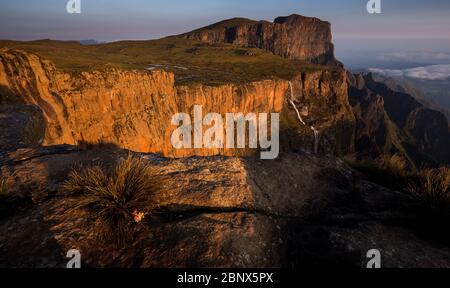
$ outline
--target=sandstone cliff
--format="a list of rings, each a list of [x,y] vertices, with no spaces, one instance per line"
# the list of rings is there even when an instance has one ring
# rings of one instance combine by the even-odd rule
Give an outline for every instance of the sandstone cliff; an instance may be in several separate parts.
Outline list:
[[[252,154],[257,150],[201,149],[177,150],[172,147],[170,139],[175,127],[171,125],[171,117],[177,112],[192,113],[194,105],[203,105],[204,114],[214,112],[222,114],[235,112],[250,113],[281,112],[281,151],[296,151],[303,149],[340,155],[357,152],[360,159],[374,158],[384,155],[402,154],[415,167],[423,164],[436,165],[449,163],[448,149],[450,136],[446,119],[438,112],[427,109],[407,94],[394,92],[368,77],[352,79],[342,68],[301,72],[290,81],[279,79],[262,80],[243,84],[227,84],[211,86],[201,84],[177,85],[173,73],[158,70],[152,71],[124,70],[113,69],[98,71],[71,73],[59,72],[52,63],[34,54],[16,50],[3,50],[0,54],[0,99],[1,103],[34,105],[42,111],[43,125],[34,125],[34,138],[18,136],[23,143],[66,144],[76,145],[85,144],[110,143],[133,151],[159,153],[173,157],[219,155],[239,156]],[[303,119],[305,124],[298,120],[297,110]],[[12,119],[10,114],[4,114],[7,119]]]
[[[198,30],[182,35],[184,38],[199,40],[210,44],[227,43],[241,46],[261,48],[269,51],[284,58],[305,60],[315,63],[323,64],[334,62],[334,48],[332,41],[331,27],[330,23],[314,18],[306,17],[295,14],[287,17],[277,17],[273,23],[265,21],[255,21],[241,18],[237,18],[226,20]]]
[[[195,105],[202,105],[204,113],[214,112],[222,114],[238,112],[247,113],[262,113],[281,112],[285,121],[282,121],[283,139],[306,140],[307,143],[295,143],[295,148],[311,148],[314,144],[314,135],[308,126],[303,127],[298,121],[293,109],[287,103],[287,99],[293,98],[299,108],[310,111],[304,117],[322,132],[321,139],[332,147],[347,147],[353,132],[354,119],[347,99],[346,74],[326,70],[303,73],[293,80],[293,90],[289,89],[289,81],[275,79],[258,81],[245,84],[231,84],[216,86],[208,86],[199,84],[187,85],[175,85],[174,74],[162,71],[135,71],[116,70],[85,72],[69,74],[57,71],[52,64],[36,55],[16,50],[5,50],[0,53],[0,84],[2,91],[0,100],[5,103],[18,103],[35,105],[42,110],[47,128],[43,139],[45,145],[61,144],[100,143],[109,143],[138,152],[153,152],[176,157],[199,155],[242,155],[242,151],[204,149],[192,150],[173,150],[170,140],[171,134],[176,127],[170,125],[173,114],[180,112],[191,113]],[[296,131],[294,137],[290,137],[289,131]],[[346,134],[342,137],[342,129],[346,129]]]
[[[292,85],[292,89],[288,94],[288,98],[292,100],[295,105],[298,109],[306,125],[300,125],[291,104],[286,110],[285,125],[281,127],[287,130],[285,139],[288,143],[282,143],[293,151],[302,147],[312,147],[314,140],[319,142],[319,152],[335,154],[341,155],[354,152],[354,132],[356,121],[348,99],[348,93],[347,76],[345,70],[341,69],[301,73],[291,81]],[[316,139],[313,137],[304,137],[310,132],[313,127],[319,132]]]

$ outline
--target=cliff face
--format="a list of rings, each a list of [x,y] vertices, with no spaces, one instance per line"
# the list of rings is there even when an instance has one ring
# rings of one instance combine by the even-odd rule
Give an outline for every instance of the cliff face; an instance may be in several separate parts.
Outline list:
[[[312,72],[304,72],[295,77],[292,82],[292,92],[288,93],[289,97],[293,101],[306,125],[301,125],[291,108],[289,117],[287,127],[298,126],[296,130],[301,132],[300,137],[288,133],[291,149],[295,149],[295,147],[310,147],[314,145],[314,140],[319,143],[318,151],[327,153],[338,154],[352,153],[354,150],[354,140],[355,118],[348,100],[348,93],[347,76],[345,70],[337,69]],[[314,128],[318,133],[317,138],[304,136],[305,134],[314,135],[311,131]],[[292,104],[288,107],[292,108]]]
[[[57,72],[50,63],[45,63],[35,55],[14,51],[2,52],[2,87],[10,93],[9,98],[23,103],[32,104],[41,107],[47,123],[44,144],[110,143],[139,152],[161,152],[165,155],[174,156],[183,156],[192,155],[193,151],[174,150],[171,145],[170,137],[172,132],[176,127],[171,125],[172,116],[178,112],[191,113],[194,105],[203,105],[204,114],[211,112],[223,113],[240,112],[244,113],[255,112],[280,112],[283,106],[284,94],[288,85],[287,81],[262,81],[239,86],[231,85],[212,87],[199,85],[175,87],[174,75],[163,71],[137,72],[113,70],[105,72],[95,72],[72,75]],[[227,151],[200,150],[193,153],[199,155],[227,154]]]
[[[331,25],[327,22],[314,18],[306,17],[298,15],[293,15],[286,17],[279,17],[272,23],[264,21],[259,22],[246,19],[237,18],[223,21],[213,25],[182,35],[188,39],[193,39],[205,42],[210,44],[227,43],[247,47],[254,47],[264,49],[282,57],[290,59],[297,59],[309,61],[314,63],[325,64],[334,60],[334,47],[332,43]]]
[[[445,164],[450,162],[450,134],[446,119],[441,113],[427,109],[407,94],[395,92],[368,76],[351,79],[343,69],[325,69],[300,73],[290,81],[273,79],[240,84],[230,84],[217,86],[195,85],[176,85],[174,74],[162,71],[125,71],[116,69],[72,74],[57,71],[52,64],[36,55],[16,50],[5,50],[0,53],[0,103],[33,105],[40,108],[43,118],[33,115],[31,119],[42,119],[43,125],[37,125],[35,120],[31,121],[33,127],[45,128],[44,136],[27,137],[25,143],[42,143],[46,145],[63,144],[73,145],[107,143],[135,151],[158,153],[171,157],[222,155],[237,156],[253,154],[258,150],[226,149],[174,149],[171,142],[172,133],[178,127],[171,125],[172,116],[178,113],[188,113],[192,117],[194,105],[202,105],[204,115],[211,112],[218,113],[225,117],[225,113],[280,113],[280,131],[281,151],[295,151],[302,149],[335,154],[358,153],[361,159],[374,158],[384,155],[401,154],[415,166]],[[26,135],[35,135],[26,131]]]
[[[413,164],[419,167],[424,164],[434,166],[450,163],[450,131],[446,117],[440,112],[426,108],[409,94],[396,92],[392,90],[384,84],[375,81],[371,74],[363,76],[358,74],[351,85],[349,96],[358,121],[356,136],[356,149],[363,158],[367,156],[374,158],[384,154],[401,154]]]
[[[349,96],[350,104],[352,105],[357,122],[355,140],[355,148],[359,153],[359,157],[364,158],[376,158],[383,154],[387,143],[389,134],[388,131],[389,128],[386,116],[383,97],[371,91],[365,87],[365,83],[362,75],[357,75],[352,86],[349,89]]]
[[[295,150],[301,147],[311,149],[316,139],[309,125],[313,125],[322,132],[320,141],[333,147],[348,147],[349,139],[342,139],[352,135],[354,121],[348,105],[345,73],[336,73],[327,70],[303,73],[292,81],[293,90],[289,89],[289,81],[272,79],[254,82],[242,85],[232,84],[218,86],[192,85],[176,86],[173,74],[162,71],[124,71],[118,70],[87,72],[72,75],[57,71],[52,64],[35,55],[15,50],[7,50],[0,53],[0,81],[2,102],[30,104],[37,106],[42,110],[46,125],[44,144],[49,145],[58,144],[109,143],[138,152],[154,152],[173,157],[217,155],[238,155],[247,154],[255,151],[202,149],[174,150],[170,141],[172,133],[177,127],[171,125],[172,115],[180,112],[192,114],[194,105],[203,105],[203,115],[212,112],[219,113],[223,116],[227,113],[281,113],[281,139],[289,139],[292,131],[297,131],[290,141],[295,143]],[[300,125],[293,108],[288,104],[288,99],[293,99],[308,122],[308,126]],[[344,138],[342,131],[345,127],[347,134]],[[291,149],[288,144],[284,150]]]

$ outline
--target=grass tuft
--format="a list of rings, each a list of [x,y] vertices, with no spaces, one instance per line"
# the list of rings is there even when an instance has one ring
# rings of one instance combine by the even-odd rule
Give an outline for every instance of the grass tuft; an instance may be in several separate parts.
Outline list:
[[[415,170],[411,170],[405,159],[400,156],[395,155],[391,157],[386,156],[372,162],[359,162],[352,159],[345,159],[347,163],[355,169],[363,173],[370,181],[391,189],[405,192],[410,194],[416,198],[421,208],[420,212],[430,219],[436,219],[446,221],[450,215],[450,167],[444,167],[432,169]]]
[[[404,190],[407,185],[416,178],[416,173],[409,171],[406,160],[401,155],[396,155],[392,156],[385,156],[381,157],[375,161],[364,161],[362,162],[349,159],[344,159],[348,164],[355,169],[358,170],[368,177],[369,180],[373,182],[394,190]]]
[[[79,170],[75,170],[70,173],[69,178],[63,185],[63,191],[78,198],[78,202],[75,209],[86,209],[96,215],[99,235],[105,241],[115,241],[118,245],[123,244],[132,239],[132,234],[137,225],[141,223],[145,217],[149,216],[156,205],[152,200],[152,195],[159,190],[161,186],[161,182],[155,175],[153,170],[144,159],[129,156],[128,158],[120,162],[110,171],[100,166],[92,166]]]
[[[419,181],[416,183],[411,183],[408,188],[408,191],[418,198],[422,204],[424,204],[427,209],[440,213],[449,213],[450,205],[450,167],[443,167],[439,169],[427,169],[420,172]]]
[[[381,157],[378,161],[378,166],[382,169],[390,171],[391,174],[395,176],[404,176],[406,171],[407,171],[407,163],[406,159],[401,156],[397,154],[396,155],[390,156],[385,156]]]

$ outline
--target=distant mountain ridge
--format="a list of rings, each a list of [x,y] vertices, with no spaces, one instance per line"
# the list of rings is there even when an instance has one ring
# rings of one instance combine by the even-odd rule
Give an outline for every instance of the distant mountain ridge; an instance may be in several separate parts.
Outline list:
[[[108,42],[103,41],[99,41],[94,39],[88,39],[84,40],[80,40],[79,43],[83,45],[95,45],[107,43]]]
[[[383,83],[393,90],[399,92],[409,94],[425,106],[431,109],[436,110],[444,114],[450,122],[450,93],[446,87],[450,89],[450,81],[417,80],[403,77],[391,77],[378,73],[373,73],[373,77],[375,81]]]

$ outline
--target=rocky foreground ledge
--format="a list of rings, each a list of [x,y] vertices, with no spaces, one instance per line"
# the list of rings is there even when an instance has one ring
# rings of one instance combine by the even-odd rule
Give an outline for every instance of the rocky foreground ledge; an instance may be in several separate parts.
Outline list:
[[[0,267],[64,267],[67,262],[66,254],[69,249],[80,249],[84,267],[291,267],[314,266],[365,267],[367,250],[379,249],[383,256],[383,267],[450,267],[450,254],[448,246],[434,241],[432,235],[425,233],[415,212],[416,203],[408,195],[388,190],[365,180],[341,161],[333,157],[317,156],[304,152],[282,154],[278,160],[267,161],[251,158],[238,158],[218,157],[169,159],[153,154],[135,154],[146,159],[163,176],[168,176],[166,184],[154,200],[160,204],[158,210],[139,230],[132,244],[119,248],[96,241],[95,216],[79,210],[73,211],[74,200],[60,193],[60,186],[74,165],[98,163],[111,166],[129,152],[114,148],[103,148],[82,151],[70,146],[57,146],[45,148],[21,149],[4,156],[2,172],[14,175],[15,184],[12,192],[15,198],[30,199],[20,211],[0,221]]]

